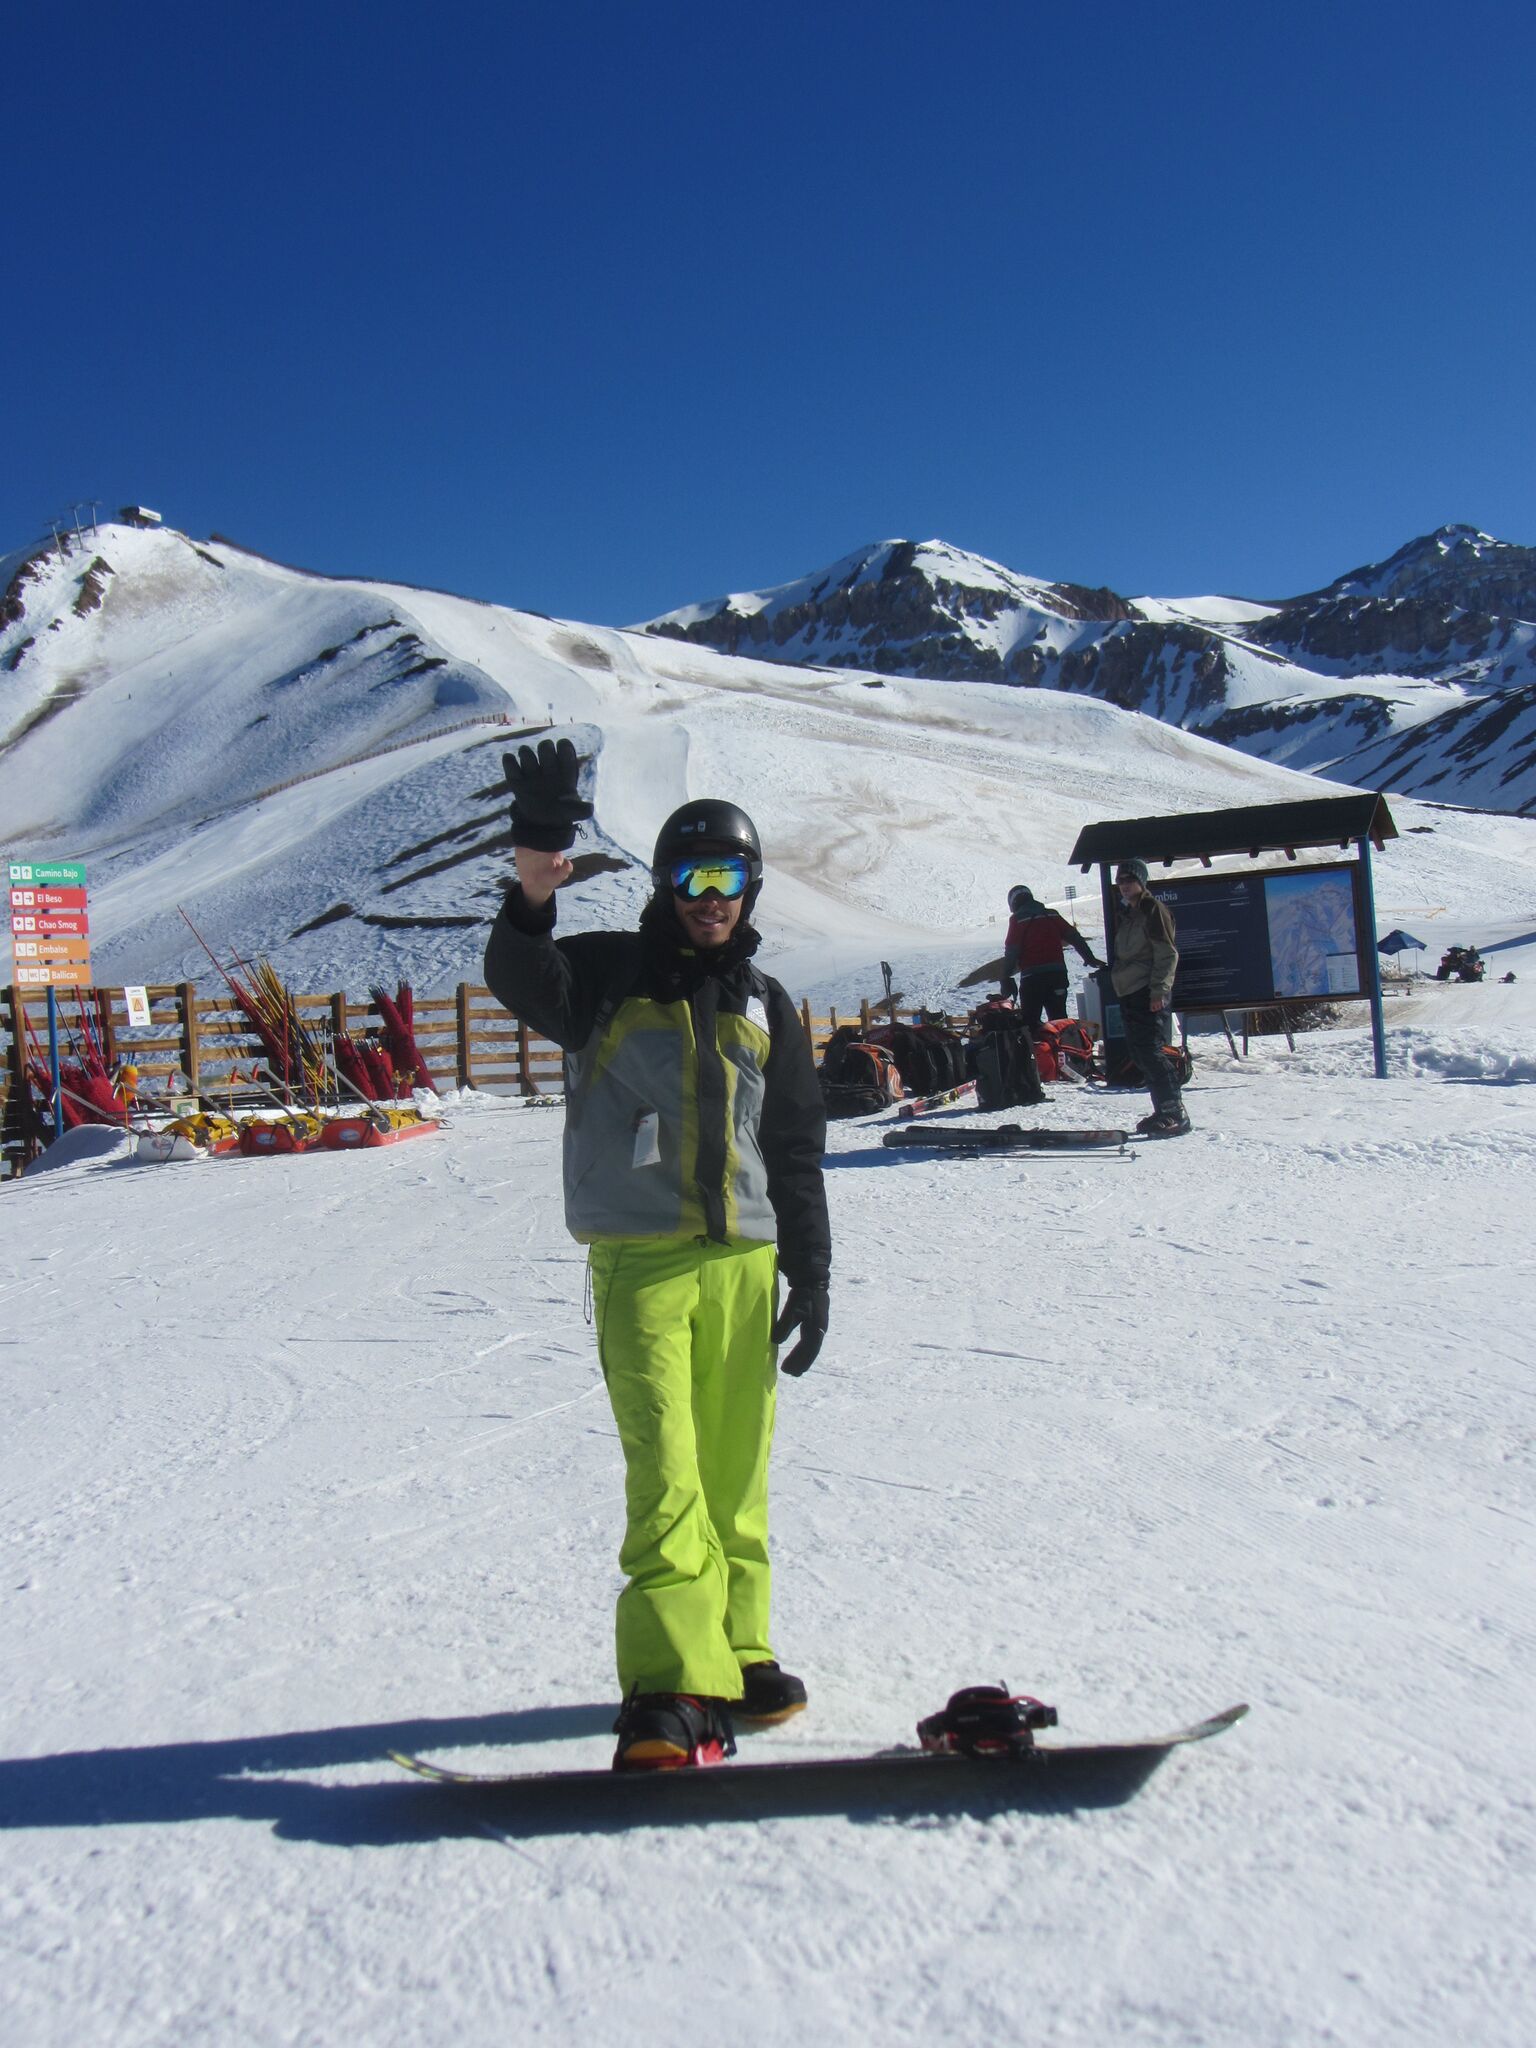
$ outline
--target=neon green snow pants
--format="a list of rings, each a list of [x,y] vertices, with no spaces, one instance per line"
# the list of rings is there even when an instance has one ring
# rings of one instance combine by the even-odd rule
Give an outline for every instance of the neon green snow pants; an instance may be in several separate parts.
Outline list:
[[[741,1665],[773,1657],[768,1638],[767,1474],[776,1403],[776,1369],[772,1335],[777,1255],[773,1245],[721,1245],[691,1241],[598,1240],[589,1249],[600,1360],[625,1456],[627,1526],[619,1560],[627,1581],[616,1606],[616,1655],[620,1688],[739,1698]]]

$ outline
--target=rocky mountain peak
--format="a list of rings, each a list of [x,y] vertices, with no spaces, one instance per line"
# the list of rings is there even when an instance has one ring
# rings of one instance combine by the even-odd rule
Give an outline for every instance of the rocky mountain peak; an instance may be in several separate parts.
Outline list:
[[[1389,765],[1394,787],[1443,799],[1536,809],[1536,716],[1526,698],[1536,687],[1536,550],[1498,540],[1470,524],[1451,522],[1319,590],[1266,606],[1236,599],[1128,600],[1112,590],[1031,578],[937,539],[882,541],[793,583],[672,612],[643,630],[761,659],[913,677],[1055,689],[1093,696],[1271,758],[1362,783],[1378,779]]]
[[[1322,590],[1288,602],[1284,609],[1348,599],[1428,601],[1491,614],[1510,613],[1527,619],[1536,617],[1536,550],[1501,541],[1467,524],[1447,524],[1406,544],[1383,562],[1353,570]]]

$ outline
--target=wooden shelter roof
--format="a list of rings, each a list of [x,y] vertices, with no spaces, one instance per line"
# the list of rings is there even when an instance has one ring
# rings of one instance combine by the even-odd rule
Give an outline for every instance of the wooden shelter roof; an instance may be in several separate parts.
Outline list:
[[[1168,866],[1179,860],[1199,860],[1208,865],[1213,858],[1242,855],[1255,859],[1267,852],[1336,847],[1344,849],[1366,838],[1380,851],[1385,841],[1399,835],[1383,794],[1354,792],[1331,797],[1174,815],[1098,822],[1082,828],[1069,859],[1084,870],[1130,857]]]

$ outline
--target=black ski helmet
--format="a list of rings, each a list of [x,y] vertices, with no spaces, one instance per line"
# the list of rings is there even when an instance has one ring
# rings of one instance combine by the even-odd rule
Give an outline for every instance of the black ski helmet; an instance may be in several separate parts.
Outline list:
[[[1027,911],[1029,906],[1036,904],[1037,900],[1028,885],[1016,885],[1009,890],[1007,900],[1010,912],[1016,916],[1023,916]]]
[[[670,895],[669,867],[699,851],[729,852],[743,855],[749,860],[749,884],[743,898],[743,915],[749,916],[761,887],[763,872],[761,843],[754,822],[738,805],[721,799],[695,799],[672,812],[659,831],[653,852],[652,877],[658,894]]]

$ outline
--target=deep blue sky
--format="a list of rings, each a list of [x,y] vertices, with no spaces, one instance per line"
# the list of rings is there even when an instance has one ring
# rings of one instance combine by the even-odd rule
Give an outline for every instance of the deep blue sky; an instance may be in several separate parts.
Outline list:
[[[5,197],[0,553],[26,542],[74,498],[145,502],[194,535],[215,530],[304,567],[398,578],[593,622],[626,623],[691,600],[786,580],[882,536],[941,537],[1027,572],[1141,592],[1283,595],[1315,586],[1449,520],[1536,544],[1535,16],[1529,6],[1189,4],[723,0],[488,5],[160,0],[130,9],[87,1],[6,11],[0,159]]]

